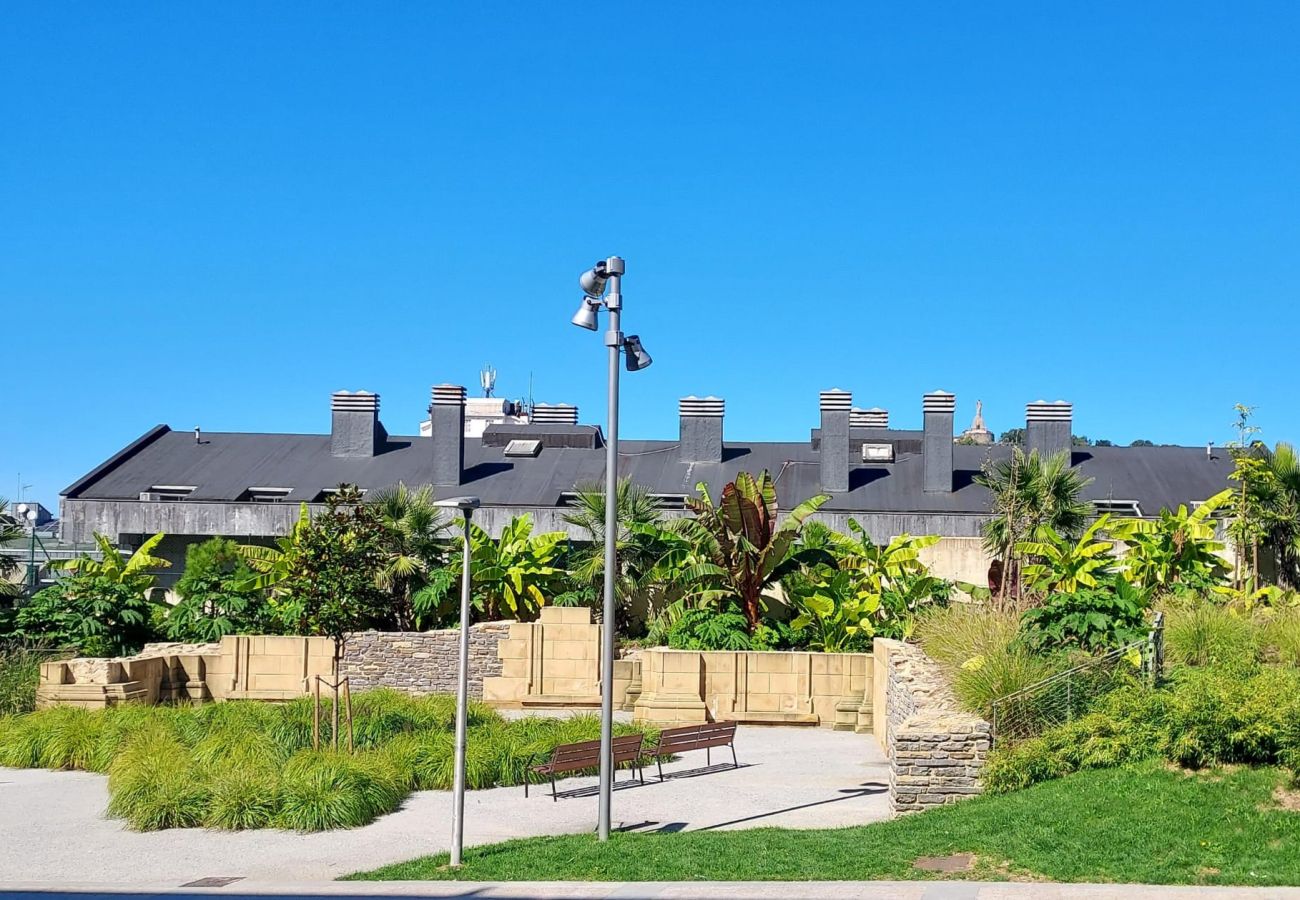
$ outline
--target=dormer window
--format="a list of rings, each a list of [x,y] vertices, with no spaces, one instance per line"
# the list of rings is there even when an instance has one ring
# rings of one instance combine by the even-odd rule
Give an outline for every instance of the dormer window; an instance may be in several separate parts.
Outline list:
[[[239,498],[241,502],[264,503],[274,503],[283,502],[292,492],[293,488],[275,487],[248,487]]]
[[[175,485],[152,485],[148,491],[141,492],[139,496],[140,501],[159,502],[176,502],[184,500],[195,490],[195,486]]]

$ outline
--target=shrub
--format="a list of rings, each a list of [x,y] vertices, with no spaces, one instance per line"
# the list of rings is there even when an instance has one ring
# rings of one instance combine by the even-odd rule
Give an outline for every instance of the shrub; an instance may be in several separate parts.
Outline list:
[[[1017,638],[1018,620],[1014,614],[998,611],[973,603],[957,603],[947,608],[931,610],[920,617],[916,629],[916,638],[926,653],[950,671],[954,671],[973,658],[1005,650]]]
[[[274,769],[255,765],[240,764],[222,766],[215,771],[210,780],[208,810],[202,824],[208,827],[235,830],[263,828],[272,826],[281,807],[280,784],[278,774]]]
[[[1273,659],[1282,664],[1292,666],[1300,666],[1300,609],[1293,607],[1277,611],[1264,624],[1261,636],[1264,647]]]
[[[143,732],[129,741],[121,754],[114,761],[109,770],[110,801],[108,810],[110,815],[126,819],[133,828],[144,831],[178,827],[195,827],[203,822],[208,812],[209,790],[203,771],[194,765],[184,746],[175,736],[162,729],[146,728]]]
[[[1003,792],[1083,769],[1113,766],[1157,756],[1191,767],[1236,763],[1285,765],[1300,776],[1300,671],[1268,670],[1247,677],[1230,670],[1184,670],[1169,688],[1152,689],[1134,685],[1116,690],[1099,701],[1095,710],[1070,723],[1048,731],[1034,739],[994,749],[982,776],[988,791]]]
[[[41,662],[55,657],[36,646],[19,643],[0,645],[0,716],[13,715],[32,711],[35,707],[35,698]]]
[[[262,592],[252,585],[256,576],[243,559],[235,542],[225,538],[215,537],[187,547],[184,573],[175,586],[180,601],[166,610],[161,628],[169,640],[193,642],[217,641],[226,634],[237,633],[265,634],[274,629],[274,622]]]
[[[1206,602],[1201,602],[1188,607],[1169,606],[1165,611],[1165,643],[1167,660],[1174,665],[1231,667],[1237,669],[1252,669],[1257,663],[1260,653],[1259,636],[1252,622],[1231,610]]]
[[[1076,648],[1092,653],[1118,648],[1142,638],[1147,630],[1145,619],[1146,598],[1141,592],[1121,580],[1100,583],[1096,588],[1081,588],[1071,593],[1052,594],[1041,606],[1026,611],[1021,618],[1020,638],[1030,650],[1039,653]]]
[[[398,807],[407,792],[401,776],[390,760],[382,754],[367,752],[351,755],[329,752],[302,752],[293,757],[285,768],[281,784],[281,804],[276,823],[282,827],[302,831],[314,831],[362,825]]]

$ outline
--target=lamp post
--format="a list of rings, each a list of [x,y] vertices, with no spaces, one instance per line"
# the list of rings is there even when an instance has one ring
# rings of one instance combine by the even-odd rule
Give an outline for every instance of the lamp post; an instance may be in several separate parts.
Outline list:
[[[636,335],[624,336],[620,330],[622,305],[621,278],[625,271],[625,262],[621,257],[613,256],[597,263],[580,277],[579,282],[584,294],[579,310],[572,319],[573,324],[592,331],[598,330],[598,312],[602,306],[609,312],[608,328],[603,338],[608,351],[608,394],[606,456],[603,602],[601,663],[601,716],[599,786],[598,840],[607,841],[610,832],[613,776],[613,674],[616,621],[616,543],[618,524],[617,496],[618,480],[619,353],[625,350],[627,370],[639,371],[653,362]]]
[[[24,503],[17,506],[17,511],[20,517],[26,521],[29,529],[29,558],[27,572],[27,592],[29,598],[35,595],[37,584],[37,575],[35,563],[36,529],[37,510]]]
[[[461,497],[435,502],[439,507],[460,509],[464,518],[464,539],[460,615],[459,656],[454,751],[453,806],[453,839],[450,863],[453,867],[461,865],[463,842],[468,688],[469,613],[471,592],[471,535],[470,528],[472,512],[480,506],[479,497]]]

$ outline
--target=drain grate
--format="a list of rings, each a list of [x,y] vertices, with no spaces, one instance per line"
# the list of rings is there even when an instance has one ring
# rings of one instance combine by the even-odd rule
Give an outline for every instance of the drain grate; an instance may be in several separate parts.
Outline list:
[[[218,887],[223,887],[238,881],[243,880],[244,876],[237,876],[233,877],[207,877],[179,885],[180,887],[189,888]]]

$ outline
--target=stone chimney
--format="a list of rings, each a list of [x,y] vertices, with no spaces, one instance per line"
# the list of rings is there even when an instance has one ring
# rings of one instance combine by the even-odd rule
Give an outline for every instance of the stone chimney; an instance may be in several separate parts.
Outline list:
[[[849,491],[850,425],[852,396],[850,392],[833,389],[820,393],[820,486],[823,491],[834,493],[845,493]]]
[[[1065,401],[1048,402],[1040,400],[1026,404],[1026,424],[1025,443],[1027,452],[1038,451],[1040,456],[1046,458],[1061,452],[1070,453],[1072,446],[1072,404]]]
[[[331,405],[332,420],[331,435],[331,454],[336,457],[353,458],[365,458],[374,456],[381,451],[387,439],[387,435],[378,417],[380,401],[378,393],[339,391],[332,394]]]
[[[462,386],[444,384],[432,386],[432,403],[429,408],[433,459],[433,484],[440,486],[454,486],[462,483],[464,468],[464,442],[466,389]]]
[[[889,416],[888,411],[880,408],[873,408],[865,410],[855,408],[850,411],[850,426],[856,428],[889,429]]]
[[[578,408],[571,404],[549,404],[539,403],[534,406],[532,414],[531,423],[541,425],[545,424],[558,425],[578,425]]]
[[[923,490],[928,493],[950,493],[953,488],[953,446],[955,395],[944,391],[934,391],[923,396]]]
[[[679,458],[685,462],[721,462],[723,446],[723,425],[725,413],[725,402],[722,398],[689,396],[679,399],[680,434],[679,443]]]

